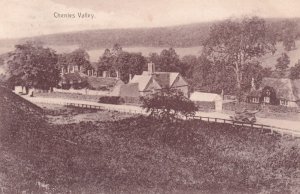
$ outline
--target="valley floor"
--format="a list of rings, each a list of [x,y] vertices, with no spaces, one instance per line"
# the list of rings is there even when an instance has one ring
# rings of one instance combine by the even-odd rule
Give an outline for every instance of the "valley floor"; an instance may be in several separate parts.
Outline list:
[[[146,113],[141,107],[130,105],[120,105],[106,104],[94,102],[93,101],[81,100],[74,99],[45,97],[45,96],[41,97],[37,96],[38,97],[31,97],[25,96],[23,97],[34,103],[40,103],[57,104],[66,105],[67,103],[84,104],[96,106],[100,106],[111,110],[115,110],[123,112],[133,112],[137,113],[146,114]],[[268,125],[276,127],[283,128],[291,130],[291,134],[295,134],[296,136],[300,135],[300,121],[293,121],[280,119],[264,118],[258,117],[256,123],[259,124]],[[197,116],[208,117],[224,119],[230,119],[231,114],[228,114],[220,112],[197,112],[196,114]]]

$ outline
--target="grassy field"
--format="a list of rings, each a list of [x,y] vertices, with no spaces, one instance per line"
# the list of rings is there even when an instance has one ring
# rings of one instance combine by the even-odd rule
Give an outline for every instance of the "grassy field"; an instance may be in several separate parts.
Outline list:
[[[94,112],[89,110],[75,109],[54,106],[40,105],[46,109],[44,116],[34,113],[23,112],[28,105],[12,106],[17,103],[1,93],[0,98],[0,124],[1,139],[0,150],[0,186],[4,188],[6,193],[19,193],[23,191],[30,191],[37,193],[182,193],[300,193],[300,144],[299,139],[295,139],[248,128],[221,124],[215,124],[198,121],[186,121],[175,123],[169,123],[145,117],[130,117],[116,113],[120,118],[111,119],[107,112]],[[81,122],[57,122],[47,118],[55,116],[63,118],[67,115],[71,120],[85,114],[95,114],[99,117],[82,117]],[[37,181],[49,185],[49,190],[37,186]]]
[[[297,63],[300,58],[300,42],[298,39],[296,42],[296,49],[288,52],[286,51],[284,51],[284,47],[283,47],[282,43],[278,43],[276,47],[277,49],[276,53],[273,55],[269,54],[261,58],[262,65],[265,67],[273,67],[274,69],[276,62],[277,64],[277,59],[280,57],[283,52],[286,52],[288,55],[290,59],[290,63],[289,65],[290,67],[295,65],[295,63]]]

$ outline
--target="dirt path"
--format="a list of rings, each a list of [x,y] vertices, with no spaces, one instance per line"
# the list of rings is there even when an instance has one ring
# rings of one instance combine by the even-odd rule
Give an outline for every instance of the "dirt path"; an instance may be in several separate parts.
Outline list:
[[[84,104],[98,106],[123,112],[130,111],[139,113],[146,114],[146,113],[141,107],[129,105],[120,105],[106,104],[88,101],[70,99],[56,98],[34,97],[29,97],[25,96],[24,98],[34,103],[43,103],[58,104],[65,105],[68,103]],[[273,126],[277,127],[282,128],[299,131],[300,134],[300,121],[294,121],[284,120],[265,118],[257,118],[257,124],[260,124]],[[229,115],[224,113],[216,112],[197,112],[197,116],[209,117],[225,119],[229,119]]]

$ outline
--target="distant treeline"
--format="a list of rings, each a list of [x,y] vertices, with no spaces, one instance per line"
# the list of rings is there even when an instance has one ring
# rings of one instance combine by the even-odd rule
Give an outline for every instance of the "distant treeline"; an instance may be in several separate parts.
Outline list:
[[[117,29],[110,29],[90,30],[78,32],[54,34],[50,35],[39,36],[31,38],[25,38],[17,40],[0,40],[0,45],[6,45],[12,43],[22,43],[29,40],[39,41],[51,45],[72,45],[76,44],[85,49],[107,48],[116,43],[120,44],[124,47],[131,46],[144,46],[167,47],[179,47],[202,46],[209,33],[210,27],[219,22],[209,22],[205,23],[201,23],[177,26],[170,27],[148,28]],[[273,36],[279,41],[283,39],[284,34],[286,34],[286,21],[292,22],[295,28],[293,30],[297,38],[300,38],[300,17],[295,19],[265,19],[270,28],[271,36]]]

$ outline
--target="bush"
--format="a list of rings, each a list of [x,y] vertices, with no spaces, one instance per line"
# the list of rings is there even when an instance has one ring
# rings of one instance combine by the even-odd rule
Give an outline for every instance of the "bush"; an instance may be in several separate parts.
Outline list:
[[[142,107],[148,112],[150,112],[150,115],[165,120],[172,120],[176,118],[184,116],[187,118],[190,116],[194,116],[197,109],[196,105],[180,91],[175,89],[166,89],[141,98],[142,103]]]
[[[115,104],[122,104],[124,103],[124,99],[118,96],[103,96],[101,97],[100,97],[98,102],[100,103]]]

